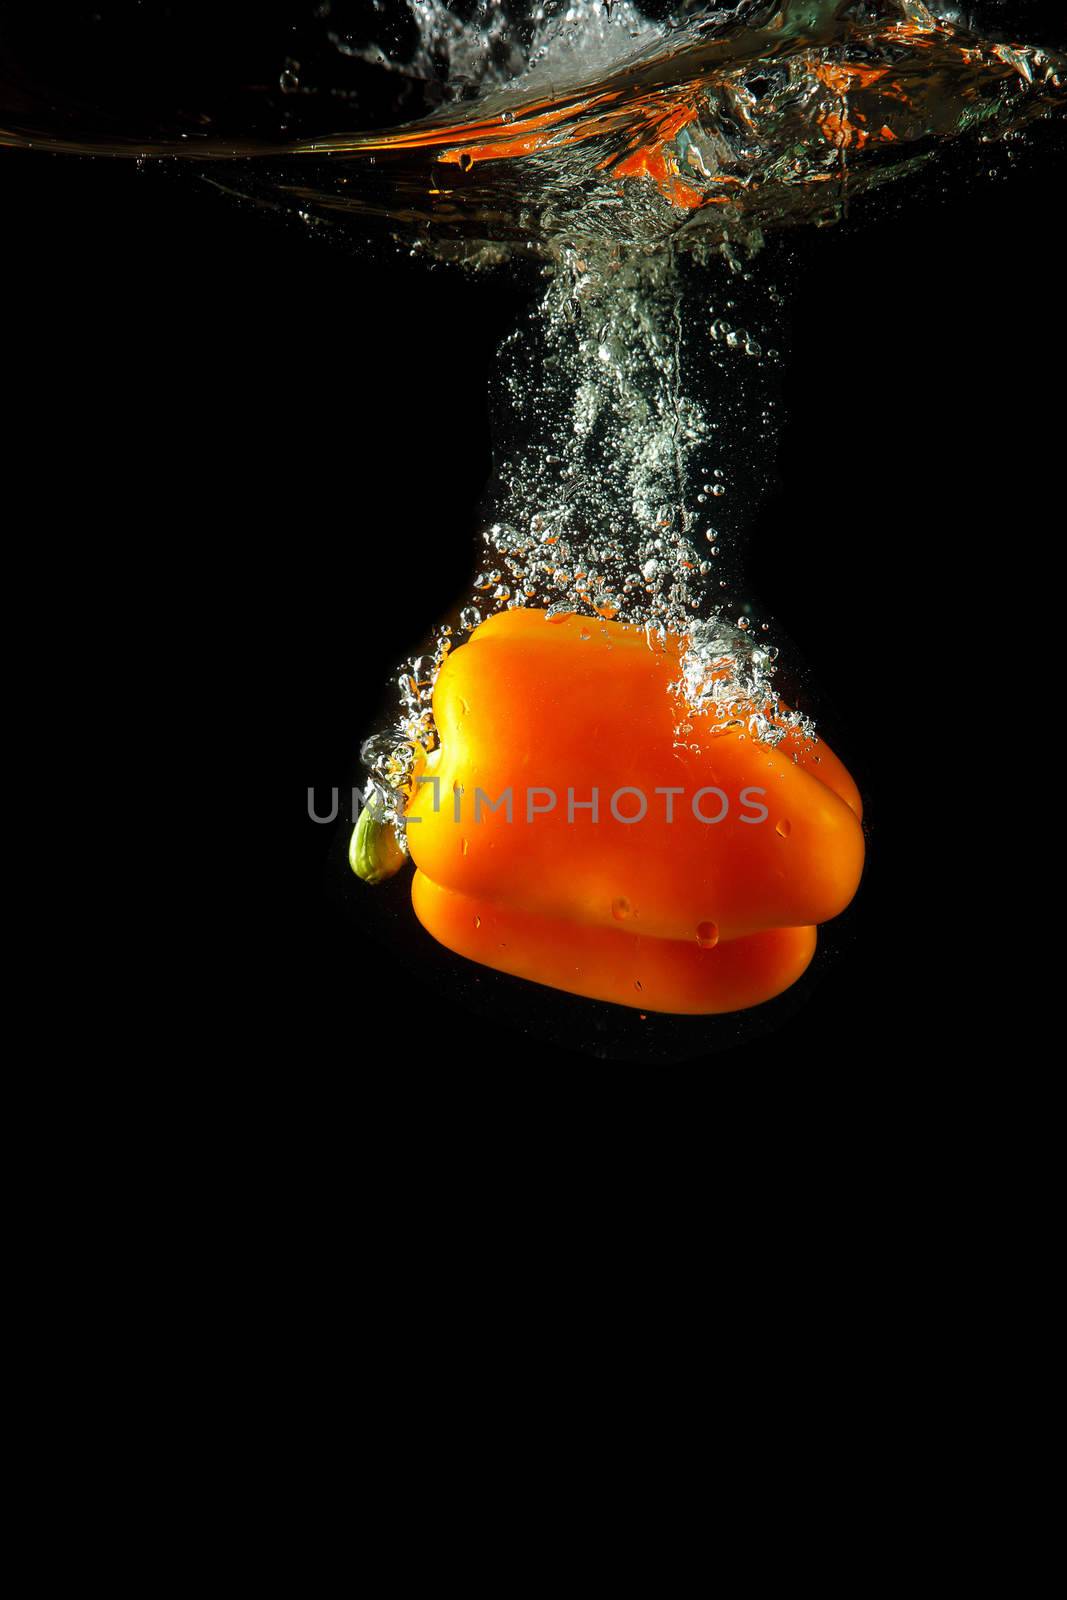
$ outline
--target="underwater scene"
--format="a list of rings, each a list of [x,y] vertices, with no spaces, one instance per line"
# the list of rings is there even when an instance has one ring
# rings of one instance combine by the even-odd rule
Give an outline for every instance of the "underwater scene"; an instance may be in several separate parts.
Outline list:
[[[788,255],[803,239],[918,193],[943,163],[1020,150],[1067,107],[1067,26],[1049,25],[1050,8],[892,0],[744,0],[732,6],[629,0],[327,0],[288,8],[293,20],[271,81],[223,84],[209,113],[192,101],[43,81],[19,52],[16,14],[0,106],[0,148],[195,175],[228,203],[305,229],[307,251],[356,248],[405,280],[522,285],[485,382],[493,469],[470,517],[474,543],[455,557],[470,579],[444,590],[430,631],[413,631],[396,587],[360,597],[395,664],[366,726],[350,728],[351,782],[327,794],[309,774],[307,826],[332,831],[327,897],[341,907],[357,989],[361,941],[396,951],[410,982],[470,995],[471,1010],[567,1052],[620,1060],[697,1059],[775,1026],[775,1004],[812,980],[879,855],[867,818],[881,798],[851,750],[865,735],[825,714],[790,632],[804,620],[764,608],[748,577],[758,510],[776,479],[783,381],[814,388],[822,373],[792,373]],[[814,563],[833,495],[816,490],[803,538]],[[380,360],[372,315],[359,333],[368,362]],[[847,630],[824,656],[849,672]],[[399,575],[405,530],[394,530]]]

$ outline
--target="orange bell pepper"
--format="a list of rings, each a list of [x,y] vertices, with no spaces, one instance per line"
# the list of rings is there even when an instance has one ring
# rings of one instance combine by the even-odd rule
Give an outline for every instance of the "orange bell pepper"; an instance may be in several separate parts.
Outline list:
[[[752,1006],[781,992],[801,976],[815,951],[815,925],[843,911],[858,887],[864,854],[859,791],[828,747],[790,731],[774,748],[704,711],[694,716],[684,745],[674,732],[682,705],[670,687],[678,681],[683,640],[648,636],[642,628],[575,615],[549,620],[542,611],[516,609],[492,616],[445,659],[432,699],[441,744],[427,758],[406,807],[407,837],[414,864],[413,905],[420,922],[441,944],[482,964],[563,990],[650,1011],[709,1014]]]

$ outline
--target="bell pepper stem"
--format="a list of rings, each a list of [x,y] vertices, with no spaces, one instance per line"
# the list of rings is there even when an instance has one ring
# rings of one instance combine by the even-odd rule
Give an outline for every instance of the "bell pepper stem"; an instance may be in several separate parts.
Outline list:
[[[352,834],[349,849],[349,864],[355,875],[368,884],[376,885],[393,876],[404,865],[407,858],[397,841],[393,824],[381,819],[374,804],[368,804],[362,810]]]

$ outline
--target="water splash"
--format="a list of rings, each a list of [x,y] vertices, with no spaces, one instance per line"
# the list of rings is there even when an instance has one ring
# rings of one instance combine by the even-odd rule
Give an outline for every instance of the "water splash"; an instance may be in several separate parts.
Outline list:
[[[928,6],[917,0],[745,0],[730,11],[683,3],[653,24],[629,0],[478,4],[463,18],[442,0],[410,0],[401,12],[413,29],[397,44],[333,27],[331,6],[319,8],[332,51],[389,81],[423,88],[420,119],[362,131],[302,134],[299,124],[322,116],[319,98],[291,58],[279,71],[279,87],[248,111],[248,121],[274,121],[280,100],[292,130],[283,137],[218,135],[211,112],[175,113],[152,126],[116,132],[111,114],[31,96],[21,86],[0,97],[0,143],[146,159],[165,156],[214,168],[218,181],[309,218],[345,219],[434,254],[486,261],[516,252],[546,255],[604,244],[695,248],[758,237],[769,227],[834,220],[853,197],[911,170],[948,142],[976,130],[997,137],[1064,103],[1067,61],[1061,50],[980,35],[961,20],[958,6]],[[376,0],[374,16],[397,25],[397,8]],[[335,121],[339,103],[334,88],[324,101]]]

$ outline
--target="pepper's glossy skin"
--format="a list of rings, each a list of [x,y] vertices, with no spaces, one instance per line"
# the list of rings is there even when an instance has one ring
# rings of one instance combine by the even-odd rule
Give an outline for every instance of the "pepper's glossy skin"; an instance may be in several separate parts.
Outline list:
[[[549,621],[541,611],[515,609],[491,617],[448,657],[435,685],[434,710],[440,740],[407,807],[408,838],[416,869],[412,892],[416,915],[435,939],[472,960],[557,988],[650,1011],[713,1013],[750,1007],[786,989],[806,969],[815,948],[815,926],[844,910],[859,884],[864,852],[859,795],[846,770],[825,745],[791,733],[774,748],[702,712],[681,744],[675,732],[682,705],[671,687],[680,678],[679,640],[658,640],[640,628],[576,616]],[[600,797],[596,819],[588,805],[595,787]]]

